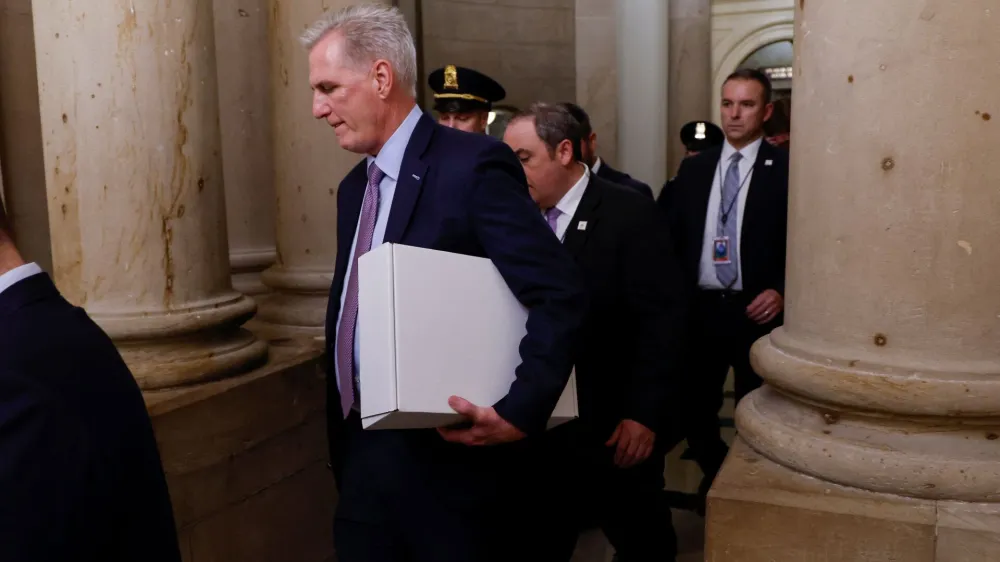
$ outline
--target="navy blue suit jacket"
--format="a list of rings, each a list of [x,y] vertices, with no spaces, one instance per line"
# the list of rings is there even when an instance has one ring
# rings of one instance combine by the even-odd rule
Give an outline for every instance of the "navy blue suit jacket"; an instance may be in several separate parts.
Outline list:
[[[653,200],[653,194],[650,186],[641,181],[634,179],[628,174],[613,168],[606,162],[602,160],[601,165],[596,174],[598,176],[613,183],[630,188],[647,197]]]
[[[420,118],[406,148],[383,241],[491,259],[517,299],[529,309],[526,335],[519,346],[522,361],[508,395],[495,405],[498,414],[527,434],[542,431],[566,384],[571,371],[573,342],[586,308],[585,289],[575,263],[550,230],[529,195],[523,169],[508,146],[486,135],[467,133],[440,126],[425,114]],[[329,357],[335,357],[336,327],[348,259],[367,183],[367,168],[364,159],[341,182],[338,195],[338,252],[327,317],[326,332]],[[339,419],[339,394],[331,360],[328,381],[328,415]]]
[[[0,295],[0,559],[26,561],[130,562],[134,561],[179,562],[180,557],[170,500],[150,421],[139,388],[109,338],[84,312],[63,299],[47,275],[39,274],[15,283]]]

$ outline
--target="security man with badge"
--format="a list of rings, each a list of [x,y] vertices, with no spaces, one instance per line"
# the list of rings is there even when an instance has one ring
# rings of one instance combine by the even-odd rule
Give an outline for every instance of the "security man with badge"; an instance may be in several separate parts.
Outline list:
[[[782,324],[785,271],[789,165],[788,152],[763,141],[763,125],[772,112],[771,85],[767,76],[757,70],[739,70],[728,77],[722,88],[721,113],[725,142],[684,159],[671,188],[672,194],[668,212],[673,235],[689,289],[695,293],[689,327],[690,341],[686,373],[681,383],[684,409],[680,417],[680,434],[674,439],[686,438],[694,456],[706,476],[699,490],[702,503],[728,451],[720,435],[718,414],[723,402],[723,388],[730,366],[734,370],[736,402],[763,383],[750,364],[750,345]],[[706,125],[704,140],[709,141],[709,129]]]
[[[428,78],[428,84],[434,92],[434,110],[438,112],[438,124],[468,132],[485,133],[489,120],[489,115],[493,104],[502,100],[506,95],[505,89],[497,82],[488,76],[475,70],[453,65],[448,65],[431,72]]]
[[[701,152],[723,144],[725,137],[722,129],[713,123],[706,121],[693,121],[686,124],[681,128],[680,135],[681,142],[685,147],[685,158],[695,156]],[[667,180],[660,192],[657,202],[661,208],[665,210],[669,208],[672,195],[672,188],[676,177]]]

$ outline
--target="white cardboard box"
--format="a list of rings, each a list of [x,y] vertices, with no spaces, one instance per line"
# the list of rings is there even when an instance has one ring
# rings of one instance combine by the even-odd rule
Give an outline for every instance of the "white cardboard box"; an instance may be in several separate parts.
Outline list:
[[[367,253],[359,259],[359,311],[361,415],[364,429],[434,428],[464,420],[448,406],[449,397],[456,394],[480,406],[491,406],[506,395],[515,377],[515,369],[521,362],[518,347],[526,331],[527,309],[516,299],[490,260],[445,252],[387,243]],[[576,385],[574,372],[550,419],[549,428],[578,417]]]

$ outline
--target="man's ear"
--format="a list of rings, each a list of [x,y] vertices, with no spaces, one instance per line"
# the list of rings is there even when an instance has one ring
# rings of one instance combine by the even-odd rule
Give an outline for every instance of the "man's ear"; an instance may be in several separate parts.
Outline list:
[[[558,144],[556,151],[556,155],[561,165],[568,166],[575,160],[574,151],[572,142],[568,139],[565,139]]]
[[[386,99],[391,91],[395,78],[393,70],[390,64],[386,60],[380,59],[375,62],[373,73],[373,86],[381,99]]]

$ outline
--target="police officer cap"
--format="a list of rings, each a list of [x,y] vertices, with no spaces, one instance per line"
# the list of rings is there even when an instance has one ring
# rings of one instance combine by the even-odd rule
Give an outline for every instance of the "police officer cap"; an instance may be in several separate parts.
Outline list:
[[[503,87],[493,79],[475,70],[451,65],[432,71],[428,77],[428,84],[434,92],[435,103],[434,108],[437,112],[450,113],[458,113],[476,111],[489,111],[494,103],[503,99],[506,93]]]
[[[686,124],[682,128],[680,134],[681,141],[686,147],[688,151],[695,152],[703,151],[722,144],[725,138],[722,130],[713,123],[705,121],[695,121]]]

